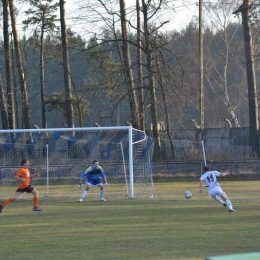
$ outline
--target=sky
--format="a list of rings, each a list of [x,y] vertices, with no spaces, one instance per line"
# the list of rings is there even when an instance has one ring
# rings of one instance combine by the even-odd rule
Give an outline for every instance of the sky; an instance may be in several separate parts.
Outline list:
[[[172,0],[172,5],[174,6],[174,10],[169,10],[168,12],[164,12],[164,18],[170,21],[168,25],[164,28],[171,30],[180,30],[184,28],[192,19],[194,15],[198,17],[199,11],[198,7],[197,5],[199,1],[200,0]],[[128,7],[135,6],[136,0],[125,0],[127,8]]]
[[[174,9],[172,10],[164,10],[163,12],[162,19],[164,20],[159,21],[160,19],[158,18],[158,23],[162,22],[169,19],[169,23],[165,24],[163,28],[161,30],[169,31],[173,30],[177,30],[179,31],[187,26],[194,16],[198,17],[199,11],[199,9],[197,5],[198,1],[199,0],[172,0],[172,5],[174,5]],[[135,10],[136,0],[125,0],[127,11],[128,9],[128,19],[132,21],[135,26],[135,21],[133,17],[133,12],[134,14],[136,13],[130,10]],[[67,5],[68,15],[69,17],[69,9],[73,14],[73,7],[72,0],[68,1],[67,0]],[[117,3],[116,8],[116,10],[119,10],[119,6]],[[92,0],[94,3],[94,1],[98,2],[96,0]]]
[[[173,0],[174,10],[170,10],[164,11],[163,15],[163,19],[171,21],[165,25],[162,29],[166,31],[177,30],[179,31],[185,27],[191,21],[193,17],[198,17],[198,5],[197,7],[198,0]],[[80,7],[80,0],[67,0],[65,8],[66,8],[66,16],[68,24],[72,30],[77,32],[79,35],[83,36],[85,28],[86,28],[86,24],[80,22],[75,20],[75,15],[79,10],[75,11]],[[27,9],[28,9],[28,5],[23,3],[18,7],[20,10],[19,15],[17,18],[17,22],[20,35],[23,35],[24,33],[22,29],[22,23],[21,21],[26,19],[26,15],[22,12]],[[128,8],[134,7],[136,0],[125,0],[127,9]],[[88,0],[90,1],[97,2],[96,0]],[[78,2],[79,4],[74,4]],[[84,12],[81,13],[84,15]],[[119,10],[119,5],[118,8]],[[94,31],[94,26],[93,29]],[[91,27],[90,30],[91,32]]]

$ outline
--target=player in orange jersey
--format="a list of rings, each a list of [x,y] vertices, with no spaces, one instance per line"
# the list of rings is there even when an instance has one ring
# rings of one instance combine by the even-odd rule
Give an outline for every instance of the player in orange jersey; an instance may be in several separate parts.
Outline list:
[[[9,198],[0,205],[0,213],[2,212],[3,208],[9,204],[13,201],[14,201],[20,197],[24,192],[28,193],[32,193],[34,197],[34,205],[33,210],[36,211],[41,211],[41,210],[38,206],[38,192],[34,187],[30,185],[30,178],[33,177],[39,176],[39,174],[38,173],[34,174],[30,174],[29,165],[29,160],[25,159],[23,159],[21,163],[21,167],[22,166],[17,172],[15,178],[19,181],[18,188],[12,198]]]

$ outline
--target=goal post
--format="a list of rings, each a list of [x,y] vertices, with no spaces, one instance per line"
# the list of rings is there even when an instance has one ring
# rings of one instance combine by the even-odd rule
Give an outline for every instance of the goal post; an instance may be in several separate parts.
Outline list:
[[[1,168],[0,177],[0,185],[7,187],[13,184],[9,173],[14,172],[20,165],[21,158],[27,158],[32,161],[35,171],[37,171],[37,164],[42,171],[44,176],[40,182],[46,186],[46,195],[51,196],[54,194],[53,185],[63,190],[65,186],[60,187],[61,184],[74,185],[78,182],[80,173],[96,159],[99,161],[112,185],[107,190],[111,190],[119,186],[124,186],[124,194],[132,198],[139,196],[150,196],[155,194],[154,190],[152,176],[153,140],[142,131],[129,126],[117,126],[113,127],[91,127],[69,128],[29,129],[5,130],[0,130],[0,163]],[[74,193],[79,194],[79,190],[76,192],[64,191],[69,198]]]

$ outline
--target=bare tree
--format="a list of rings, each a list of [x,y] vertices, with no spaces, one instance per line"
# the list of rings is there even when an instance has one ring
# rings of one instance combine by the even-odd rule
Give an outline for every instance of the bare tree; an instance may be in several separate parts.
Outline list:
[[[126,16],[125,2],[124,0],[120,0],[120,17],[121,21],[122,39],[122,46],[124,73],[126,81],[126,84],[128,88],[129,100],[132,123],[133,127],[138,128],[140,128],[140,121],[138,117],[138,109],[136,93],[133,76],[131,61],[129,46],[128,39],[127,23]]]
[[[154,66],[152,57],[153,53],[152,47],[151,44],[151,33],[149,27],[149,20],[153,17],[154,13],[153,13],[149,15],[149,11],[148,9],[150,5],[150,1],[146,2],[147,1],[142,0],[143,21],[144,29],[145,52],[146,58],[146,67],[148,75],[149,86],[149,90],[151,98],[151,111],[152,125],[153,139],[154,137],[156,142],[155,145],[155,156],[158,160],[159,159],[161,154],[161,143],[158,126],[158,122],[157,99],[156,88],[154,76]]]
[[[167,95],[171,87],[166,85],[166,78],[168,77],[167,72],[167,64],[165,61],[162,53],[158,54],[157,56],[156,54],[156,66],[158,73],[158,83],[160,87],[160,91],[162,98],[162,103],[164,108],[166,125],[166,129],[160,129],[162,130],[166,130],[167,136],[169,141],[171,154],[171,157],[174,158],[175,154],[173,138],[173,135],[171,130],[170,117],[170,111],[169,104],[171,100],[170,95]],[[163,155],[164,159],[166,156],[164,153]],[[158,121],[161,122],[162,125],[162,121]],[[168,157],[170,157],[169,154]]]
[[[205,51],[207,56],[205,70],[205,77],[209,85],[214,92],[219,88],[223,90],[224,96],[216,95],[215,96],[219,102],[223,103],[228,110],[229,115],[235,127],[240,127],[239,119],[236,115],[235,107],[239,106],[237,99],[232,101],[230,96],[233,92],[228,82],[228,76],[232,70],[230,62],[230,57],[236,56],[233,49],[234,42],[236,38],[235,37],[239,28],[239,24],[234,24],[232,20],[233,16],[232,11],[236,4],[234,1],[234,5],[225,6],[221,3],[209,3],[205,5],[206,9],[206,13],[209,21],[211,25],[210,30],[218,32],[214,35],[212,33],[212,39],[207,39],[206,49]],[[217,58],[215,53],[217,52]]]

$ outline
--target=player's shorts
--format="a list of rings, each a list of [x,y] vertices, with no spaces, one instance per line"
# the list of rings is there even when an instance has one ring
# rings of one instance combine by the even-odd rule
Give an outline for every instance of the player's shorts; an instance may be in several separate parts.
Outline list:
[[[93,179],[87,179],[86,183],[91,186],[91,185],[98,186],[102,185],[102,183],[100,179],[96,179],[92,180]]]
[[[21,192],[22,193],[26,192],[27,193],[31,193],[33,191],[34,187],[30,185],[25,188],[21,189],[18,188],[16,192]]]
[[[208,192],[209,195],[213,197],[217,196],[221,196],[225,193],[221,187],[217,186],[218,187],[211,188]]]

